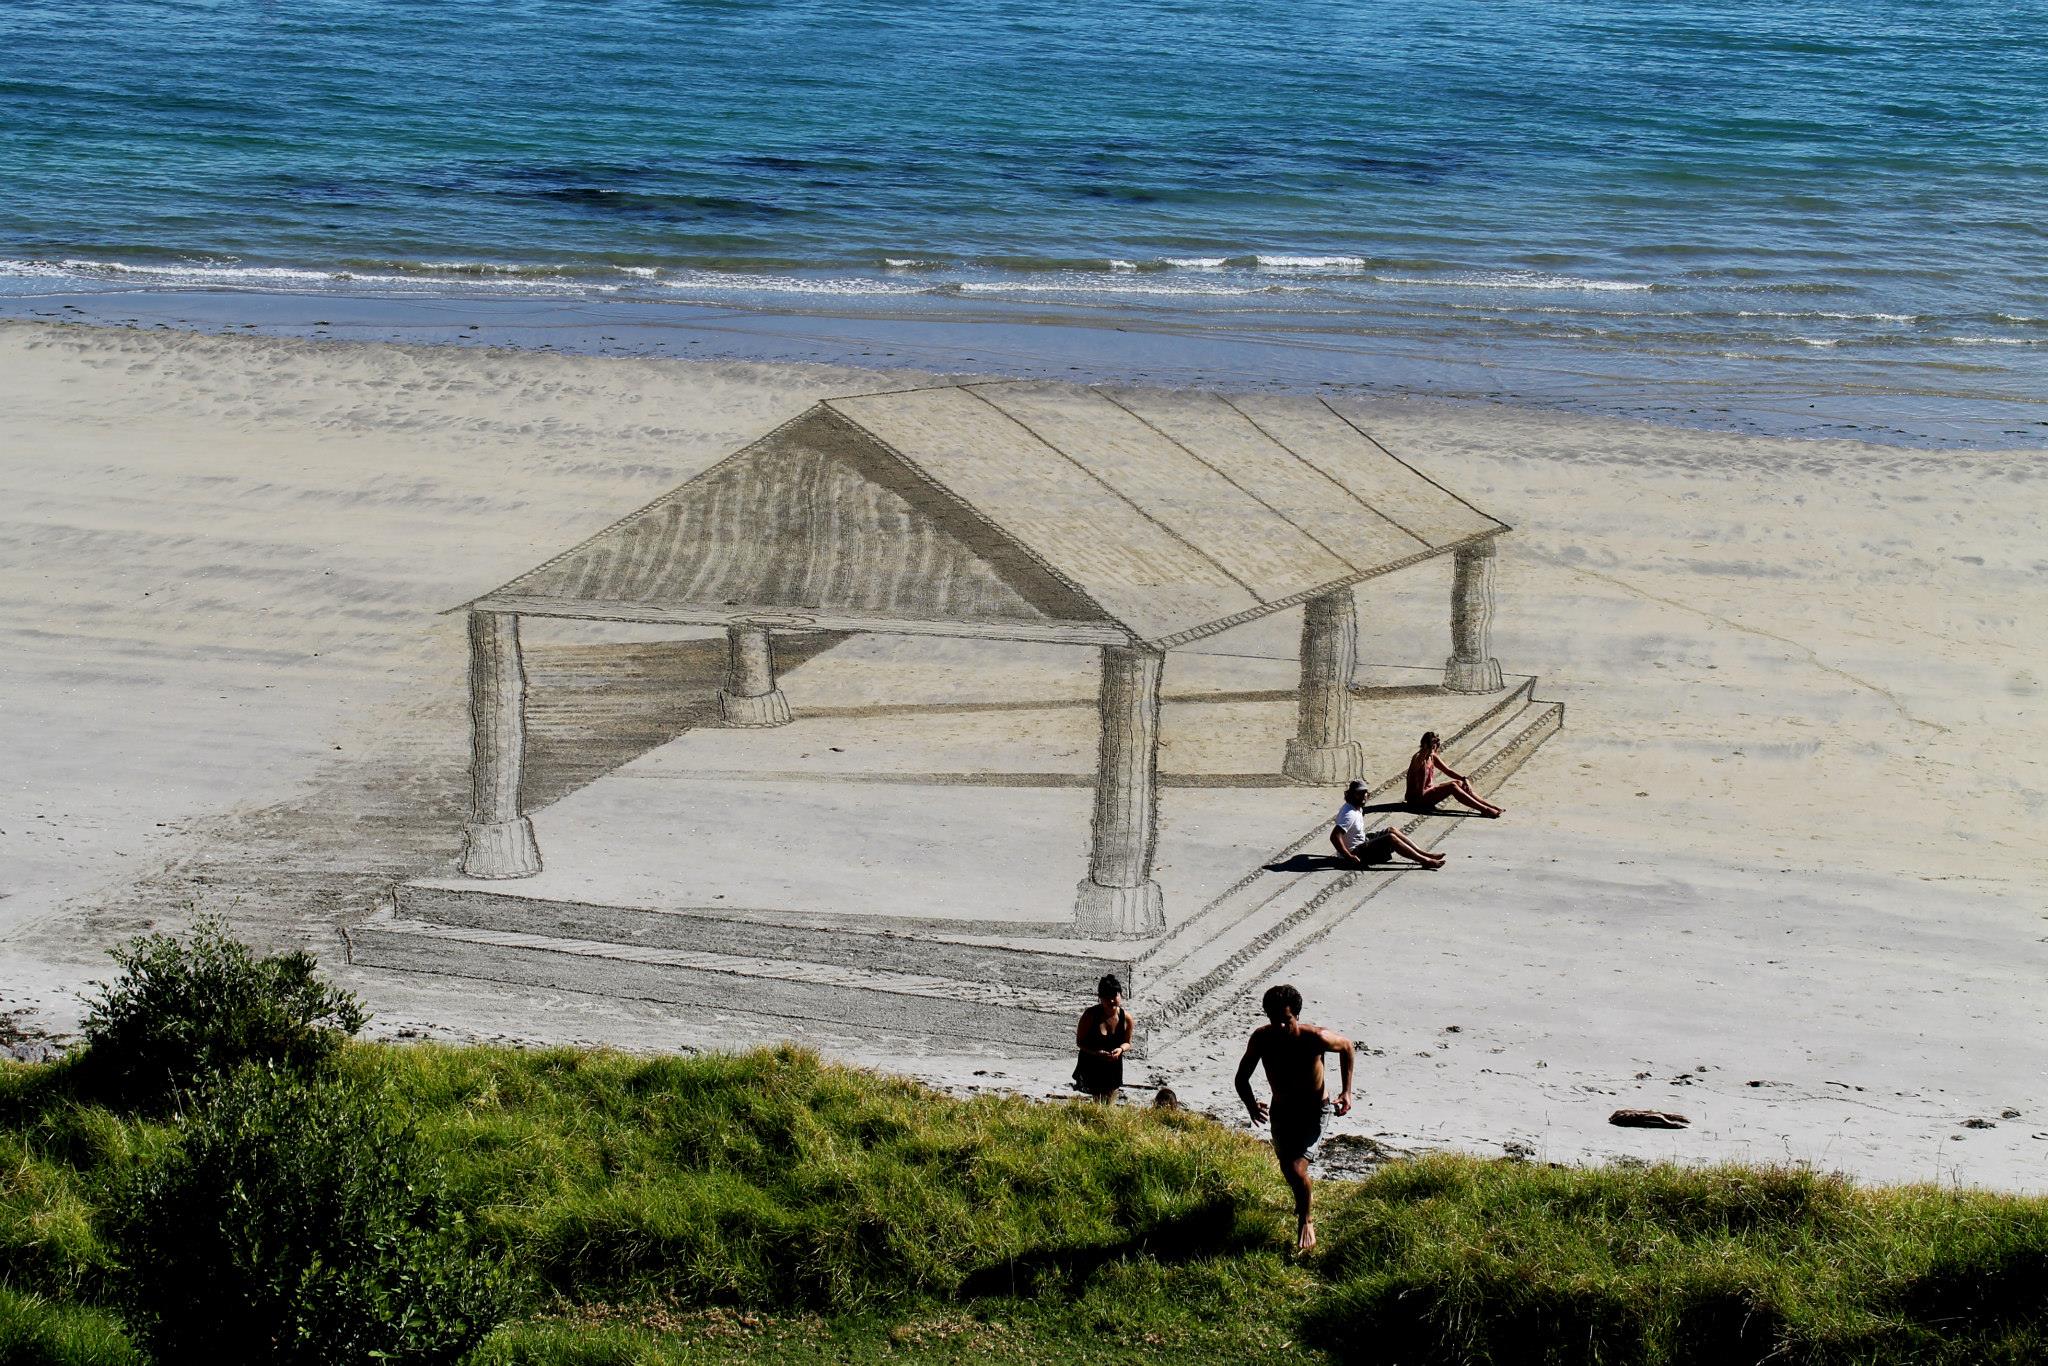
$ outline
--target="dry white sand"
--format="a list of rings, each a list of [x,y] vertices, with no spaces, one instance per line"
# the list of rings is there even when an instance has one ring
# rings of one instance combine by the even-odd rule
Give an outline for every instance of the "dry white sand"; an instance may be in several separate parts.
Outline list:
[[[1445,874],[1405,877],[1296,966],[1313,1016],[1360,1039],[1359,1112],[1335,1127],[1397,1148],[1524,1149],[1543,1159],[1797,1160],[1866,1177],[2048,1190],[2048,733],[2041,724],[2048,655],[2048,465],[2041,453],[1925,454],[1858,445],[1741,438],[1516,411],[1355,400],[1349,407],[1394,450],[1516,527],[1503,549],[1495,652],[1568,705],[1567,725],[1504,790],[1511,818],[1457,835]],[[857,371],[257,341],[8,323],[0,339],[0,1005],[61,1031],[111,943],[216,908],[264,943],[309,943],[338,963],[338,930],[397,878],[448,866],[466,799],[462,619],[436,614],[537,563],[823,395],[878,385]],[[560,996],[507,999],[434,980],[352,976],[391,1029],[698,1048],[759,1042],[774,1030],[742,1018]],[[1422,574],[1381,580],[1360,598],[1370,657],[1423,664],[1442,656],[1442,584]],[[963,1040],[956,1056],[895,1056],[892,1041],[818,1035],[828,1052],[958,1085],[1057,1090],[1067,1064],[1003,1058]],[[1244,1020],[1132,1069],[1222,1114]],[[1623,1104],[1686,1112],[1690,1129],[1656,1134],[1607,1126]],[[1272,622],[1251,648],[1285,653],[1289,627]]]

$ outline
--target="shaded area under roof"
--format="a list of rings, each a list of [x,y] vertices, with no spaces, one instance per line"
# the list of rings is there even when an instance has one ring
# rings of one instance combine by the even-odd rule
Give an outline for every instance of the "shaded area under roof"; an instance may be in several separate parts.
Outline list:
[[[1002,381],[828,399],[630,516],[470,605],[473,609],[606,620],[875,630],[1171,647],[1506,530],[1502,524],[1399,460],[1327,404],[1312,398],[1105,389]]]

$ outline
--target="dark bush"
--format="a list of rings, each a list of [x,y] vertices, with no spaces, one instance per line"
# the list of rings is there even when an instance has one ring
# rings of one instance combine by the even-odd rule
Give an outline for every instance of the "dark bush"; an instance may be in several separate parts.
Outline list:
[[[160,1108],[179,1092],[252,1062],[307,1077],[369,1018],[357,998],[320,980],[314,956],[302,950],[264,957],[228,935],[218,920],[200,920],[186,942],[161,933],[139,937],[113,953],[123,972],[112,984],[99,984],[83,1028],[88,1047],[80,1080],[113,1103],[138,1109]]]
[[[351,1363],[454,1363],[466,1357],[510,1309],[507,1272],[471,1250],[462,1217],[446,1199],[441,1174],[407,1126],[394,1121],[373,1091],[338,1083],[312,1085],[253,1067],[209,1088],[181,1121],[180,1142],[135,1175],[114,1205],[109,1231],[121,1264],[115,1286],[132,1330],[161,1366],[224,1362],[245,1366],[347,1366]]]

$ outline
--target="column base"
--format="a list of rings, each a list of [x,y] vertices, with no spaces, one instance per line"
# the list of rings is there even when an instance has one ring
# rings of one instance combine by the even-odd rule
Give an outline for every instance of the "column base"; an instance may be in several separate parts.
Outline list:
[[[1361,744],[1355,741],[1333,746],[1313,746],[1296,737],[1288,741],[1282,769],[1283,775],[1300,782],[1318,784],[1337,784],[1363,777],[1364,762]]]
[[[1497,659],[1476,657],[1464,658],[1454,655],[1447,660],[1443,685],[1447,691],[1472,694],[1488,693],[1501,690],[1504,686],[1502,670]]]
[[[543,869],[530,819],[521,817],[512,821],[492,823],[472,823],[466,829],[464,850],[460,865],[463,875],[478,878],[515,878],[535,875]]]
[[[754,728],[776,726],[789,723],[792,719],[792,713],[784,693],[778,688],[764,694],[747,696],[721,690],[718,695],[721,718],[725,726]]]
[[[1076,924],[1086,934],[1107,938],[1149,938],[1163,933],[1165,929],[1162,892],[1157,883],[1149,880],[1137,887],[1107,887],[1085,877],[1078,886],[1075,910]]]

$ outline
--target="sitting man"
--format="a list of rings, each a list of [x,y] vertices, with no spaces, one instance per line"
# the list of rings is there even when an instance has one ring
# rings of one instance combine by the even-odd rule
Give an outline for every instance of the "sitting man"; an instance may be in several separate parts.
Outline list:
[[[1368,829],[1362,808],[1369,794],[1363,782],[1354,780],[1347,787],[1330,836],[1331,842],[1341,860],[1356,867],[1363,867],[1370,863],[1387,861],[1393,853],[1398,853],[1426,868],[1441,868],[1446,857],[1421,848],[1391,825]]]

